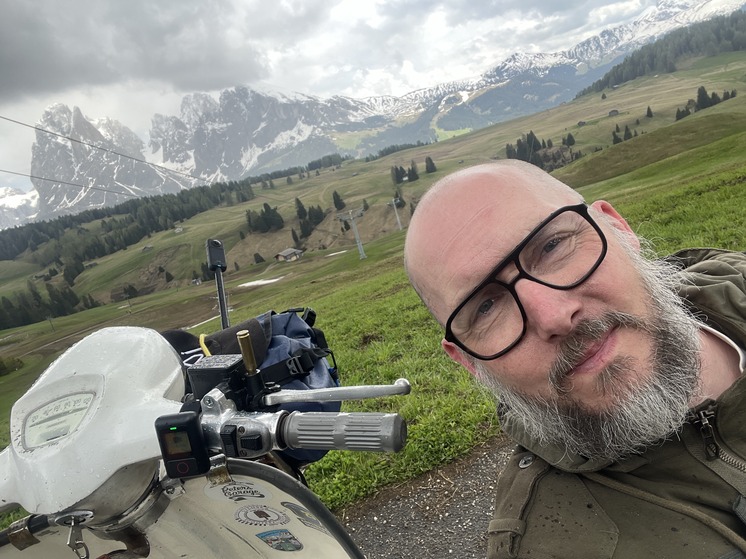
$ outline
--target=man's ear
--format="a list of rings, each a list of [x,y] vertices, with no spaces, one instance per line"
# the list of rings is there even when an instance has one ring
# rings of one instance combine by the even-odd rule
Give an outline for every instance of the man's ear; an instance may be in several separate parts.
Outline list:
[[[629,236],[630,240],[639,251],[640,245],[639,239],[627,222],[614,208],[609,202],[603,200],[599,200],[592,203],[590,207],[607,218],[606,222]]]
[[[468,370],[472,375],[476,375],[473,360],[457,346],[451,342],[444,339],[441,342],[441,346],[450,358]]]

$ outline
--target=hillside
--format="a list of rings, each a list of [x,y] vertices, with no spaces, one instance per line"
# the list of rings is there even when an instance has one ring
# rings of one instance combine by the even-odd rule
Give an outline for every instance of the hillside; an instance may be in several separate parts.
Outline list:
[[[336,95],[322,99],[311,94],[263,91],[231,81],[227,90],[185,93],[179,111],[152,115],[147,138],[142,138],[125,122],[99,114],[97,118],[88,117],[102,109],[53,103],[43,111],[31,153],[33,193],[0,191],[0,230],[16,225],[110,207],[134,198],[180,193],[199,184],[242,181],[248,177],[292,167],[304,167],[311,161],[335,152],[361,158],[396,144],[436,141],[556,106],[575,97],[579,91],[619,85],[636,77],[675,70],[682,58],[742,50],[746,49],[744,0],[659,0],[630,20],[586,38],[569,49],[556,52],[517,52],[472,78],[434,84],[401,95],[354,98]],[[5,118],[9,122],[34,128],[29,124]]]
[[[347,204],[344,211],[361,209],[365,201],[370,208],[356,223],[363,245],[399,229],[393,209],[389,204],[396,193],[389,174],[392,165],[407,167],[415,160],[420,172],[420,180],[399,186],[407,207],[397,210],[403,227],[408,223],[411,206],[433,181],[462,166],[505,157],[505,147],[529,131],[558,145],[569,132],[576,140],[573,151],[584,156],[555,174],[576,188],[627,173],[635,167],[659,161],[746,130],[746,94],[676,122],[674,113],[696,95],[697,88],[702,85],[714,92],[746,89],[746,53],[732,53],[688,62],[685,69],[672,74],[640,78],[612,90],[590,94],[550,110],[421,147],[406,150],[369,162],[354,160],[288,184],[278,179],[275,189],[255,189],[256,198],[249,202],[214,208],[116,253],[85,263],[88,267],[75,280],[74,290],[79,296],[90,295],[100,302],[109,303],[130,284],[140,293],[187,288],[205,260],[205,241],[209,238],[220,238],[227,248],[228,282],[264,273],[295,270],[295,264],[271,263],[275,254],[293,245],[291,230],[300,231],[294,200],[298,197],[306,207],[319,205],[328,215],[303,245],[306,250],[303,260],[332,253],[357,250],[353,230],[344,230],[332,206],[332,195],[336,190]],[[10,298],[33,281],[44,294],[43,281],[37,277],[47,269],[34,264],[43,245],[30,252],[15,260],[0,262],[0,295]],[[247,232],[246,210],[259,211],[264,203],[277,207],[286,224],[280,232],[261,234]],[[612,132],[616,126],[632,128],[639,136],[619,145],[611,145]],[[73,235],[99,235],[101,223],[91,222],[78,229]],[[430,175],[424,172],[426,156],[433,158],[438,170]],[[256,265],[253,260],[256,252],[270,264]],[[61,273],[52,282],[62,285]],[[648,106],[654,117],[645,117]]]

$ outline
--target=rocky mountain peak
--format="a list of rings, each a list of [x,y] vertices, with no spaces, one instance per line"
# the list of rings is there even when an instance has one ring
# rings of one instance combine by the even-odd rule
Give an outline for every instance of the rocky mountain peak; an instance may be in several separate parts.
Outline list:
[[[38,126],[60,136],[37,131],[32,150],[32,175],[51,178],[55,181],[32,180],[39,197],[37,218],[42,219],[122,202],[133,196],[157,195],[217,180],[236,180],[274,170],[300,166],[334,152],[363,157],[395,144],[435,141],[435,123],[440,131],[458,131],[481,128],[501,121],[547,109],[568,100],[599,78],[626,54],[676,28],[734,11],[746,5],[746,0],[661,0],[627,25],[607,29],[565,51],[550,53],[516,53],[474,79],[448,82],[414,91],[400,97],[383,96],[355,99],[336,95],[325,100],[309,95],[260,92],[241,85],[221,91],[217,99],[209,94],[196,92],[183,96],[179,115],[154,114],[148,140],[148,160],[158,164],[158,168],[135,160],[144,160],[145,142],[123,124],[108,118],[88,119],[79,108],[56,104],[45,109]],[[6,205],[0,196],[0,215]],[[350,138],[358,142],[353,149]],[[164,167],[181,173],[170,173]]]

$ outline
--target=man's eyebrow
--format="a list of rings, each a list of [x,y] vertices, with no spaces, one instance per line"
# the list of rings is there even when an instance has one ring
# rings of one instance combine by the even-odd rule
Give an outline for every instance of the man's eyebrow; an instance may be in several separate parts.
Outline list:
[[[477,276],[479,277],[478,281],[471,283],[465,281],[464,284],[465,287],[461,293],[460,292],[456,299],[456,303],[453,307],[453,310],[467,299],[480,286],[493,277],[498,269],[506,265],[507,257],[515,251],[515,247],[513,247],[508,254],[501,256],[499,260],[494,260],[490,259],[491,266]]]

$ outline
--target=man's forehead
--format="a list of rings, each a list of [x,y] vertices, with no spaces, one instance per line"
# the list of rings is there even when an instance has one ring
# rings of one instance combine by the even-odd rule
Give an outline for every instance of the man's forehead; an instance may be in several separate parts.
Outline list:
[[[492,269],[509,254],[532,229],[558,207],[580,201],[579,195],[546,174],[523,172],[519,169],[507,168],[496,174],[490,169],[461,173],[442,187],[424,208],[424,220],[429,222],[423,229],[427,231],[420,240],[428,245],[424,250],[430,254],[424,280],[433,298],[450,310]]]
[[[445,241],[483,248],[506,244],[510,249],[552,211],[568,203],[568,198],[549,191],[543,191],[533,182],[523,177],[512,177],[509,171],[497,177],[487,173],[472,177],[465,177],[443,192],[440,200],[435,200],[436,209],[431,216],[436,230],[440,230]]]
[[[451,232],[443,251],[444,267],[453,266],[448,271],[452,276],[453,289],[449,290],[454,298],[459,301],[500,262],[504,260],[510,253],[551,210],[541,211],[540,204],[536,205],[515,207],[509,204],[491,203],[485,200],[475,212],[469,216]]]
[[[518,207],[492,199],[463,201],[462,207],[445,213],[434,220],[430,235],[423,239],[428,245],[425,250],[430,256],[424,274],[425,280],[435,299],[441,302],[447,309],[451,309],[466,296],[483,277],[510,253],[517,244],[545,217],[536,205],[523,205]]]

